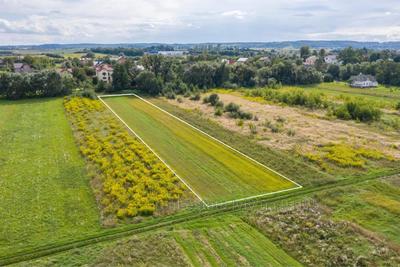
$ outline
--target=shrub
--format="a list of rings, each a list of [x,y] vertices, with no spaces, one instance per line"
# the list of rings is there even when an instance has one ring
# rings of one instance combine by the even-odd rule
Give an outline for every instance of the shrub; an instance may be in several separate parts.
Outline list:
[[[97,97],[94,91],[89,89],[86,89],[82,91],[82,97],[84,97],[88,98],[93,99],[93,100],[97,98]]]
[[[215,116],[222,116],[223,112],[224,111],[220,108],[217,108],[214,113]]]
[[[251,120],[253,118],[253,114],[249,112],[245,112],[240,110],[236,113],[238,118],[247,120]]]
[[[364,102],[358,101],[352,100],[354,101],[349,101],[342,105],[334,111],[334,115],[341,119],[350,119],[357,120],[363,122],[367,122],[376,121],[380,119],[382,113],[379,108],[372,107],[372,105]]]
[[[196,94],[190,97],[189,99],[193,101],[199,101],[201,97],[199,93],[196,93]]]
[[[219,98],[218,94],[211,94],[208,98],[208,103],[213,106],[216,106],[219,101]]]
[[[176,97],[175,93],[171,91],[170,91],[165,94],[167,99],[175,99]]]
[[[239,111],[240,110],[240,106],[236,104],[231,102],[231,104],[230,102],[227,106],[226,104],[224,111],[225,109],[225,112],[235,113]]]
[[[183,99],[180,97],[178,97],[177,100],[178,103],[183,103]]]
[[[398,102],[396,106],[396,108],[399,112],[400,110],[400,102]]]
[[[223,109],[224,105],[225,104],[221,101],[218,101],[215,106],[215,107]]]

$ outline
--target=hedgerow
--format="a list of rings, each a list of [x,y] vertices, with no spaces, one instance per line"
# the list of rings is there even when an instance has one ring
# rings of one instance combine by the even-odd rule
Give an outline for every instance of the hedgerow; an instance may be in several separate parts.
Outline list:
[[[121,219],[141,215],[145,216],[154,214],[158,208],[167,206],[169,202],[178,200],[184,193],[185,187],[171,171],[142,143],[127,132],[122,125],[104,106],[100,101],[86,98],[73,97],[64,99],[64,107],[77,134],[81,152],[90,163],[94,165],[100,181],[99,191],[99,203],[104,215],[113,218],[117,217]]]
[[[268,89],[260,89],[250,90],[246,91],[245,95],[253,97],[261,97],[266,100],[275,102],[280,103],[284,103],[290,106],[304,106],[308,108],[314,109],[321,108],[325,108],[328,106],[328,102],[324,99],[324,95],[319,93],[310,92],[306,92],[303,90],[298,89],[286,91],[282,91],[274,89]]]

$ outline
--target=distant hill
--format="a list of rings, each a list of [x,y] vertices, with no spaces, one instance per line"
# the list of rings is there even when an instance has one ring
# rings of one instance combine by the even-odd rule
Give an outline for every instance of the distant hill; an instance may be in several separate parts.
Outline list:
[[[218,43],[176,43],[172,44],[160,43],[131,43],[109,44],[84,43],[78,44],[52,44],[32,45],[0,46],[0,50],[43,50],[66,49],[87,49],[100,47],[105,48],[115,48],[119,47],[126,48],[143,48],[155,46],[166,45],[181,49],[188,49],[192,48],[216,46],[225,47],[234,47],[243,49],[250,48],[269,48],[273,49],[292,48],[299,48],[303,46],[309,46],[313,48],[342,49],[351,46],[354,48],[381,49],[389,49],[400,50],[400,42],[368,42],[346,41],[316,41],[300,40],[298,41],[268,42],[240,42]]]

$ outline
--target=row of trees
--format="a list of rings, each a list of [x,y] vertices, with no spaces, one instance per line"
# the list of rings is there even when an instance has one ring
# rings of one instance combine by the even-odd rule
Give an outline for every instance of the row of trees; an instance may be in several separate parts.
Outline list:
[[[76,86],[75,81],[71,78],[62,76],[54,71],[44,71],[31,74],[23,74],[6,72],[0,73],[0,96],[4,96],[5,98],[14,100],[31,97],[50,97],[67,95],[71,93],[72,89]]]
[[[139,63],[144,66],[144,70],[137,69],[134,63],[129,61],[123,65],[116,65],[114,69],[113,86],[107,90],[117,91],[129,89],[137,89],[150,94],[158,94],[164,92],[184,93],[196,89],[205,89],[216,87],[234,88],[239,87],[278,87],[282,84],[289,85],[299,85],[316,84],[321,82],[348,81],[351,76],[362,73],[376,76],[379,83],[387,85],[400,86],[400,64],[392,59],[396,54],[384,52],[374,52],[357,50],[350,48],[342,50],[339,55],[339,59],[348,64],[326,64],[323,59],[326,54],[326,50],[314,51],[305,48],[300,51],[300,56],[304,58],[315,53],[319,58],[315,66],[304,66],[302,58],[283,55],[271,58],[269,62],[260,61],[258,57],[250,59],[245,64],[241,63],[230,65],[223,63],[218,60],[199,60],[200,56],[196,58],[190,57],[183,59],[165,57],[158,55],[144,55]],[[382,59],[381,60],[369,61],[371,57]],[[99,89],[103,90],[105,88],[102,84]]]

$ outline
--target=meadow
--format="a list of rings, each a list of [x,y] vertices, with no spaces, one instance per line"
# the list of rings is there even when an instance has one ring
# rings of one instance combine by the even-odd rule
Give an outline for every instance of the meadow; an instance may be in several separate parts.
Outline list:
[[[332,209],[332,217],[338,220],[345,220],[354,222],[360,225],[382,237],[392,241],[400,248],[400,225],[398,221],[400,214],[400,176],[394,176],[394,177],[373,181],[357,187],[351,187],[344,189],[340,188],[317,194],[317,199],[322,203]]]
[[[284,251],[275,245],[265,236],[256,229],[244,222],[239,217],[232,215],[227,215],[184,223],[168,228],[160,229],[152,233],[142,234],[112,242],[98,244],[25,263],[18,264],[17,266],[30,266],[34,265],[47,266],[85,265],[92,266],[114,266],[118,265],[135,266],[294,266],[303,266]]]
[[[89,183],[90,179],[86,171],[85,162],[81,157],[74,140],[71,128],[64,114],[62,99],[37,99],[35,100],[11,101],[0,101],[0,165],[0,255],[55,241],[62,238],[66,238],[94,233],[100,230],[99,215],[96,203]]]
[[[136,97],[113,97],[104,99],[109,106],[179,175],[188,183],[191,188],[209,204],[221,202],[289,189],[295,188],[298,186],[278,174],[250,160],[242,155],[214,140],[202,133],[151,105]]]

